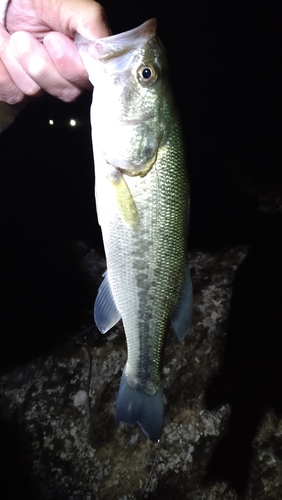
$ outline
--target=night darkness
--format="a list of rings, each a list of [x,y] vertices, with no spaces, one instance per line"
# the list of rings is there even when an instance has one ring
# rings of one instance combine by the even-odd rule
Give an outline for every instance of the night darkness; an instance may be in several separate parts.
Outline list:
[[[182,121],[191,187],[191,203],[190,248],[216,252],[228,246],[246,244],[250,246],[250,252],[236,279],[229,320],[230,338],[221,375],[208,392],[207,401],[210,408],[226,399],[235,402],[234,388],[241,388],[243,378],[248,376],[251,341],[247,343],[244,357],[240,354],[244,335],[251,331],[260,310],[260,325],[267,325],[270,315],[272,324],[265,373],[272,367],[270,382],[274,388],[271,394],[266,390],[263,406],[273,404],[279,413],[282,405],[276,399],[281,387],[282,378],[277,351],[281,352],[281,342],[277,339],[282,299],[282,212],[273,215],[259,212],[254,190],[259,185],[267,197],[282,198],[281,101],[281,43],[282,21],[280,1],[236,1],[212,2],[208,0],[166,3],[154,0],[133,3],[123,0],[102,2],[105,7],[113,33],[133,28],[152,16],[158,19],[160,36],[168,54],[171,80]],[[79,269],[76,256],[70,249],[70,242],[83,241],[103,255],[102,241],[96,215],[93,193],[94,178],[89,116],[91,93],[86,91],[75,103],[65,104],[49,96],[33,100],[21,113],[14,124],[0,136],[1,164],[0,201],[1,260],[0,265],[1,295],[0,317],[1,333],[1,363],[12,362],[34,356],[53,345],[79,324],[81,313],[93,300],[93,292]],[[260,327],[258,350],[265,351],[267,343]],[[255,374],[259,372],[256,359],[252,361],[251,368]],[[233,363],[241,366],[242,374],[237,377]],[[243,403],[239,401],[238,412],[249,394],[243,392]],[[70,126],[70,119],[76,119],[77,126]],[[255,298],[249,305],[250,294]]]
[[[85,93],[77,102],[67,105],[49,97],[34,101],[22,111],[15,124],[1,135],[1,180],[1,233],[2,237],[1,276],[2,299],[1,304],[1,323],[3,343],[1,357],[14,359],[44,346],[49,346],[65,333],[65,329],[75,325],[77,318],[85,306],[89,292],[80,271],[71,247],[73,241],[83,241],[102,250],[93,197],[93,161],[88,113],[91,97],[90,93]],[[76,118],[77,126],[70,126],[70,120]],[[49,125],[49,119],[53,119],[54,125]]]

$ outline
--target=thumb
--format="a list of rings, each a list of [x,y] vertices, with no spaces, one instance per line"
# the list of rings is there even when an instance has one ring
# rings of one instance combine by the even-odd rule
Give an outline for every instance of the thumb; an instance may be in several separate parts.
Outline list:
[[[50,31],[56,31],[73,39],[77,31],[84,37],[93,41],[102,37],[108,36],[110,32],[105,12],[102,6],[97,2],[92,0],[22,0],[20,3],[15,1],[9,3],[6,15],[6,22],[7,30],[10,34],[16,31],[28,31],[40,40]]]
[[[49,0],[47,9],[42,0],[39,4],[43,5],[42,10],[42,16],[47,26],[72,38],[78,32],[84,37],[93,41],[99,38],[110,35],[110,31],[104,8],[98,2],[91,0],[80,0],[79,2],[76,0]]]

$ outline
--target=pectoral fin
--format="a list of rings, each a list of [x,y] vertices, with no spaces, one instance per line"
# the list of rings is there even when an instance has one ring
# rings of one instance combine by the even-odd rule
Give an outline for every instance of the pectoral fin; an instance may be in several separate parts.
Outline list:
[[[121,319],[121,315],[116,307],[114,299],[112,293],[107,273],[104,274],[104,279],[99,288],[97,297],[95,301],[94,308],[94,319],[97,326],[101,333],[105,333],[109,330]]]
[[[114,178],[108,178],[115,190],[115,194],[118,208],[120,214],[122,218],[131,228],[135,228],[138,223],[138,215],[136,206],[130,190],[125,180],[123,175],[117,171]]]
[[[193,314],[193,293],[191,277],[190,273],[190,269],[188,267],[180,295],[178,303],[171,317],[172,325],[177,336],[179,341],[181,342],[187,334],[188,334],[192,324]]]

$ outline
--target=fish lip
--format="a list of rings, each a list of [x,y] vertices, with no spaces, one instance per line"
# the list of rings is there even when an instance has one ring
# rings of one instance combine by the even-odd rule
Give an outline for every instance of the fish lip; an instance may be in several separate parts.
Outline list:
[[[145,39],[146,41],[156,35],[157,22],[156,18],[152,18],[144,22],[142,25],[141,25],[128,31],[105,37],[96,40],[95,44],[99,52],[99,50],[103,44],[109,46],[114,44],[118,49],[120,48],[126,47],[135,43],[140,43],[140,39]]]

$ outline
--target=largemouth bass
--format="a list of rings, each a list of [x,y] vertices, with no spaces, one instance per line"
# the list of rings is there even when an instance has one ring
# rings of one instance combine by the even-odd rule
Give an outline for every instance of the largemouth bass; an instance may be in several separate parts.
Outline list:
[[[146,435],[154,442],[158,442],[162,433],[164,400],[161,373],[161,363],[166,330],[170,320],[180,342],[190,329],[192,317],[192,288],[187,255],[187,243],[189,188],[186,172],[180,126],[170,90],[167,73],[167,64],[164,49],[156,33],[156,20],[152,19],[133,30],[91,42],[77,36],[76,43],[94,89],[91,117],[95,172],[95,187],[98,218],[101,226],[107,263],[107,270],[97,296],[94,308],[94,318],[99,330],[104,334],[122,318],[127,341],[128,357],[121,380],[116,407],[116,419],[131,425],[138,423]]]

